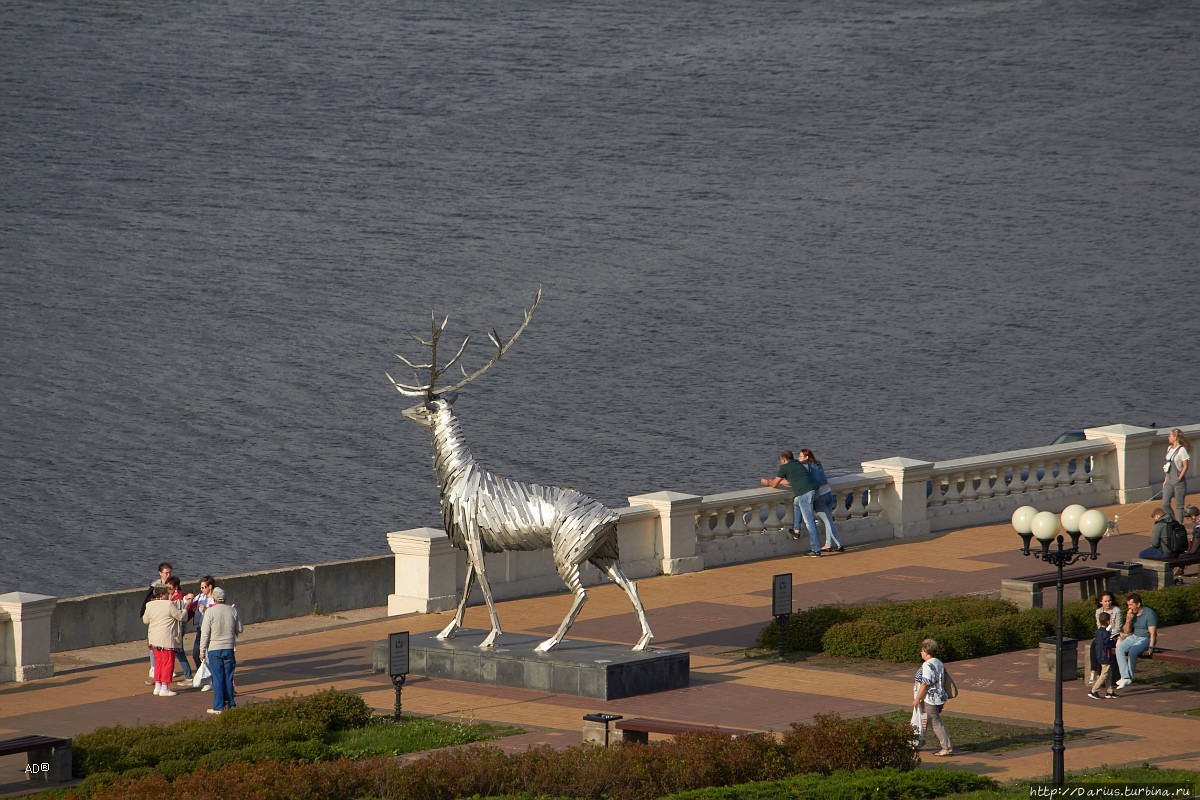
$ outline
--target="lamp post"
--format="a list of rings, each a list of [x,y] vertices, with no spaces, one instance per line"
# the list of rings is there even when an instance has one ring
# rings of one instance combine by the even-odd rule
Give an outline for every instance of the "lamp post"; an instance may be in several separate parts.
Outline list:
[[[1027,556],[1032,555],[1057,567],[1057,598],[1055,672],[1055,717],[1053,727],[1053,786],[1060,789],[1064,783],[1064,768],[1065,734],[1062,716],[1063,694],[1062,682],[1063,614],[1063,568],[1077,562],[1097,558],[1097,543],[1109,527],[1104,513],[1095,509],[1089,510],[1080,505],[1071,505],[1061,513],[1061,526],[1071,536],[1071,548],[1064,548],[1064,537],[1059,533],[1060,519],[1051,512],[1040,512],[1031,506],[1020,507],[1012,516],[1012,525],[1023,541],[1022,553]],[[1081,552],[1078,546],[1081,533],[1090,545],[1090,552]],[[1030,542],[1036,536],[1041,546],[1041,551],[1031,551]],[[1050,544],[1056,539],[1057,549],[1051,551]]]

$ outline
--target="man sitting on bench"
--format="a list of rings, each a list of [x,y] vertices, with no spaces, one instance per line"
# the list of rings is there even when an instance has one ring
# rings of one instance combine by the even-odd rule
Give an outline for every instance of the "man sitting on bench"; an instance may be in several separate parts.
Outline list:
[[[1180,555],[1188,550],[1187,532],[1184,526],[1174,520],[1172,516],[1161,508],[1155,508],[1151,514],[1154,525],[1151,536],[1151,546],[1138,554],[1138,558],[1161,560],[1167,560]]]

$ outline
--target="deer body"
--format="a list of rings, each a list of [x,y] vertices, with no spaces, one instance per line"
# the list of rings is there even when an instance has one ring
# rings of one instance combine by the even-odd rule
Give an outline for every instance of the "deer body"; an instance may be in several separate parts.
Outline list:
[[[449,366],[437,367],[437,344],[447,321],[438,326],[435,318],[433,335],[427,344],[432,350],[431,364],[420,366],[431,371],[428,385],[408,386],[391,381],[402,394],[426,397],[424,402],[405,410],[403,415],[427,427],[432,435],[435,469],[445,530],[452,545],[467,552],[467,569],[464,588],[453,620],[437,635],[440,639],[450,638],[462,625],[467,601],[477,578],[487,606],[492,629],[479,647],[492,647],[502,632],[486,572],[485,553],[551,549],[556,571],[574,596],[572,606],[555,634],[535,648],[544,652],[556,646],[570,628],[587,598],[579,570],[589,561],[619,585],[629,596],[643,631],[633,650],[644,650],[653,638],[635,584],[620,571],[617,532],[618,514],[601,503],[573,489],[518,482],[498,476],[478,463],[471,453],[452,408],[458,388],[478,376],[499,359],[524,328],[534,312],[530,308],[521,327],[505,346],[491,333],[498,352],[493,360],[447,392],[434,392],[436,380]]]

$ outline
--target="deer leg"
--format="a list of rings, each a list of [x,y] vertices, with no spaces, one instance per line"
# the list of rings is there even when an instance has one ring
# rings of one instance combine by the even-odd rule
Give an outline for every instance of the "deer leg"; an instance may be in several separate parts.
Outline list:
[[[462,625],[466,605],[473,586],[475,575],[475,566],[468,554],[467,568],[464,589],[455,615],[450,623],[435,637],[440,640],[453,638],[454,634]]]
[[[476,528],[468,538],[468,553],[471,560],[477,562],[476,569],[477,576],[487,607],[492,627],[490,632],[480,644],[479,648],[487,648],[494,647],[498,636],[502,633],[489,582],[486,575],[484,560],[484,554]]]
[[[582,586],[578,564],[568,566],[565,571],[560,571],[560,575],[569,589],[573,590],[574,596],[572,605],[564,619],[554,635],[540,644],[535,648],[535,652],[547,652],[559,644],[575,620],[587,599],[586,593]]]
[[[636,588],[636,584],[625,576],[616,563],[606,559],[601,561],[593,560],[594,564],[602,570],[619,586],[626,592],[632,603],[642,629],[642,635],[637,643],[632,649],[636,651],[641,651],[646,649],[653,637],[644,609]]]

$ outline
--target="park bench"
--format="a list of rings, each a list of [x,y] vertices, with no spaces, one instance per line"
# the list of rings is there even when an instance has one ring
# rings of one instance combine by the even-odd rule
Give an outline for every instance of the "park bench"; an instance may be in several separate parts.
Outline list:
[[[636,717],[616,721],[615,726],[622,734],[622,741],[626,743],[648,743],[650,733],[673,736],[685,733],[704,732],[714,732],[734,736],[759,735],[755,731],[709,725],[701,725],[670,721]]]
[[[1155,648],[1152,654],[1148,649],[1140,658],[1148,658],[1152,660],[1177,663],[1196,668],[1197,671],[1191,675],[1196,689],[1200,690],[1200,653],[1160,648]]]
[[[599,713],[584,714],[583,741],[604,746],[628,743],[648,743],[650,733],[672,736],[696,732],[714,732],[731,736],[762,735],[755,731],[709,725],[702,725],[646,718],[625,718],[619,714]],[[611,735],[617,731],[621,732],[619,738]]]
[[[0,740],[0,756],[14,755],[20,753],[28,753],[26,773],[27,778],[34,781],[55,782],[69,781],[72,776],[72,739],[41,735],[27,735]]]
[[[1182,555],[1167,559],[1158,559],[1140,558],[1135,561],[1142,565],[1144,571],[1154,576],[1155,584],[1152,588],[1161,588],[1173,585],[1175,581],[1173,570],[1177,568],[1183,569],[1190,565],[1200,564],[1200,553],[1186,553]]]
[[[1012,602],[1020,608],[1039,608],[1043,606],[1043,589],[1056,586],[1058,579],[1058,572],[1050,572],[1001,580],[1001,598]],[[1108,589],[1108,581],[1119,573],[1115,569],[1099,567],[1079,567],[1063,570],[1063,585],[1079,584],[1081,597],[1085,599],[1099,594]]]

